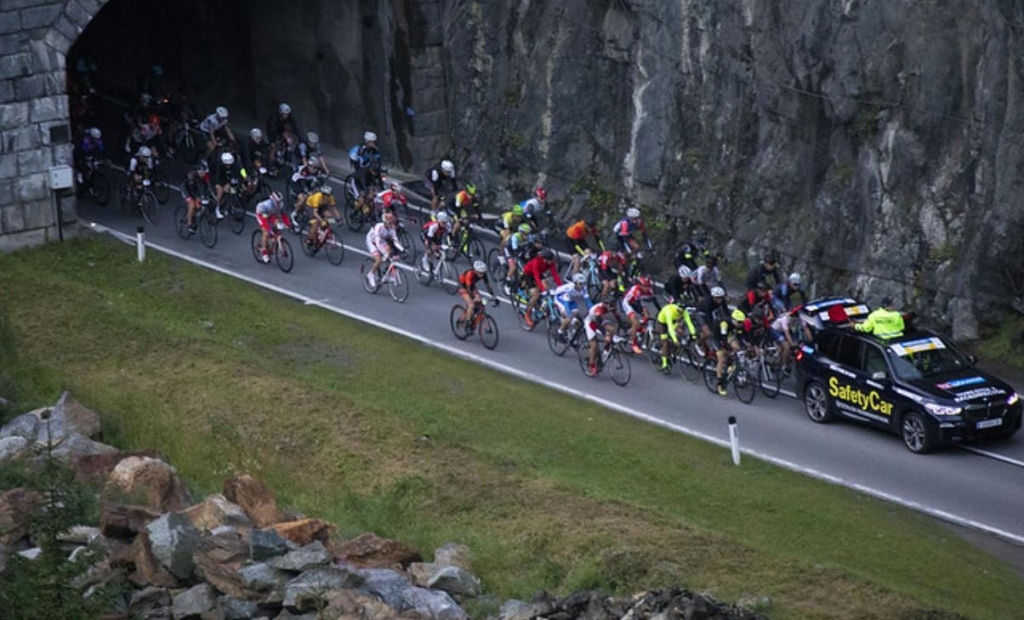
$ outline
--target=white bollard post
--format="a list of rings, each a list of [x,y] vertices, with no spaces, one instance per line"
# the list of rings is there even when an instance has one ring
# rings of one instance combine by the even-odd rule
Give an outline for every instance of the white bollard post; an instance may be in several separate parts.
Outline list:
[[[728,425],[732,454],[732,458],[735,465],[740,465],[740,456],[738,432],[737,421],[734,415],[728,418]]]
[[[137,229],[137,252],[138,262],[142,263],[145,259],[145,236],[144,227],[140,226]]]

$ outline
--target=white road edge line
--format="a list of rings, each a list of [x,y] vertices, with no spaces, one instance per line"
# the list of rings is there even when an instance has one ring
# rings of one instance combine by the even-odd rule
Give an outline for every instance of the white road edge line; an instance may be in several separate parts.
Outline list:
[[[1013,459],[1000,454],[966,445],[959,445],[961,449],[1003,462],[1016,466],[1024,468],[1024,461]]]
[[[581,391],[549,381],[478,355],[436,342],[414,333],[341,308],[334,307],[289,290],[195,258],[147,240],[148,247],[173,257],[249,283],[299,301],[306,305],[319,307],[332,312],[411,339],[428,346],[510,375],[602,406],[652,424],[697,438],[728,449],[730,445],[727,440],[669,422],[619,404],[607,401]],[[867,495],[905,507],[948,522],[994,535],[1024,547],[1024,536],[1018,535],[880,490],[844,479],[815,469],[802,466],[788,460],[744,448],[743,453],[798,473],[858,491]],[[93,230],[108,233],[130,245],[137,243],[135,237],[91,221],[89,225]]]

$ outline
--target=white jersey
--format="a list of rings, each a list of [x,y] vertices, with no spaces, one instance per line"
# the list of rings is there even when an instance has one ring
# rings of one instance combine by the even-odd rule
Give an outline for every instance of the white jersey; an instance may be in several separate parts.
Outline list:
[[[383,222],[379,222],[370,229],[366,236],[366,244],[371,253],[378,252],[385,254],[390,252],[389,245],[393,245],[400,252],[405,250],[398,241],[396,228],[388,228]]]
[[[272,215],[276,214],[281,212],[281,204],[275,203],[272,198],[268,198],[260,202],[256,205],[255,210],[256,214],[266,217]]]
[[[201,131],[211,135],[217,131],[224,128],[227,124],[227,119],[221,119],[215,113],[206,117],[201,123],[199,127]]]
[[[717,267],[709,267],[706,265],[701,265],[694,273],[694,281],[699,285],[703,285],[708,287],[712,287],[720,284],[721,282],[719,271]]]
[[[569,282],[557,287],[552,293],[558,301],[566,303],[573,302],[582,302],[589,305],[589,294],[585,286],[577,289],[575,283]]]
[[[532,198],[520,203],[525,217],[529,217],[535,214],[543,211],[543,207],[536,198]]]

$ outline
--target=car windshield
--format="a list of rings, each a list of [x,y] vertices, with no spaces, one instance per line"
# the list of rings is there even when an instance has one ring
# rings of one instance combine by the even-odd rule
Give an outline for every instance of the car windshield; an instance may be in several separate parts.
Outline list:
[[[972,366],[968,360],[938,337],[932,336],[925,338],[893,344],[886,349],[897,378],[906,381],[930,378],[952,372],[966,370]]]

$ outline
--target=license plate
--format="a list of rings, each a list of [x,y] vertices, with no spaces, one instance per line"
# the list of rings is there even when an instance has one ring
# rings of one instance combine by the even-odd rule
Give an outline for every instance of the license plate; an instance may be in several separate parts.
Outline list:
[[[997,418],[993,419],[987,420],[977,422],[977,428],[982,429],[1000,426],[1003,422],[1002,418]]]

